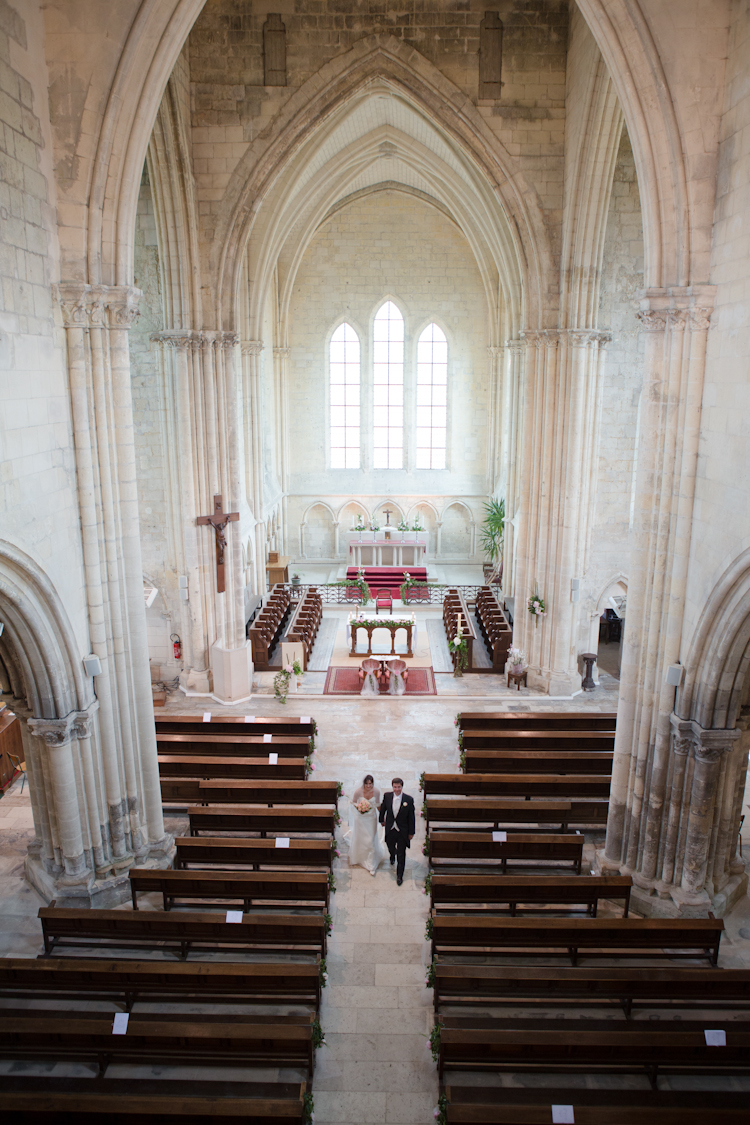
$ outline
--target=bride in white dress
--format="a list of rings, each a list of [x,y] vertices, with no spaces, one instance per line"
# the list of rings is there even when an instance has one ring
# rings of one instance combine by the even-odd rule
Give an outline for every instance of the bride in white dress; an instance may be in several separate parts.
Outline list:
[[[362,786],[356,789],[350,801],[349,810],[349,866],[363,866],[373,877],[385,857],[385,849],[381,836],[381,830],[378,820],[381,797],[380,791],[375,787],[373,776],[369,774],[364,777]],[[371,809],[364,813],[359,812],[355,805],[363,799],[370,803]]]

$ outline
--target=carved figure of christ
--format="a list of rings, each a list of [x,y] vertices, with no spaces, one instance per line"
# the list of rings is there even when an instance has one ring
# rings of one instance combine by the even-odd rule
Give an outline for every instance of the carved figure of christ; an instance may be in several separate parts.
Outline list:
[[[214,495],[214,510],[213,515],[198,517],[196,521],[198,525],[209,525],[214,529],[216,540],[217,588],[217,593],[225,592],[224,557],[224,553],[226,546],[226,539],[224,532],[228,522],[239,521],[239,512],[223,513],[222,495]]]

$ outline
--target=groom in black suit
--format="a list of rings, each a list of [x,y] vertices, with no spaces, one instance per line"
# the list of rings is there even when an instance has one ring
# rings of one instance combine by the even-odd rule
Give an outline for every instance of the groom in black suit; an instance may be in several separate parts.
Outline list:
[[[390,862],[392,866],[396,863],[397,885],[402,885],[405,865],[405,854],[415,833],[415,807],[413,798],[403,792],[403,780],[395,777],[392,781],[393,790],[384,795],[380,811],[379,820],[385,827],[385,839],[390,855]]]

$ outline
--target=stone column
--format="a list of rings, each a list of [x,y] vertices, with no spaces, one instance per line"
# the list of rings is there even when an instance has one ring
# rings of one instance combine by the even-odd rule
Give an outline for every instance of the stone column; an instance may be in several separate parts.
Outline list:
[[[172,845],[163,825],[147,645],[137,499],[128,341],[128,329],[136,317],[140,291],[129,287],[90,286],[70,283],[57,287],[66,334],[86,591],[91,647],[103,665],[95,683],[99,705],[94,766],[85,770],[89,791],[94,776],[101,789],[100,818],[103,862],[111,867],[112,857],[121,857],[125,864],[152,855],[161,860]],[[63,784],[57,762],[48,770],[47,781],[55,788]],[[77,847],[67,829],[65,848]],[[99,845],[93,828],[89,837],[95,852]],[[86,841],[90,834],[81,828],[81,840]]]
[[[246,432],[249,436],[251,455],[246,462],[246,488],[254,519],[255,565],[255,592],[263,596],[266,592],[266,558],[262,516],[263,510],[263,457],[262,402],[260,379],[264,344],[262,340],[244,340],[241,344],[245,406]]]
[[[521,430],[523,414],[523,387],[526,345],[525,340],[513,340],[507,342],[504,352],[504,373],[502,389],[500,453],[499,477],[495,493],[504,497],[506,519],[504,536],[502,589],[507,596],[513,597],[515,593],[517,542],[516,527],[519,517],[521,466],[519,462],[521,442]]]
[[[715,291],[711,286],[644,290],[638,315],[645,333],[644,380],[641,401],[634,513],[628,592],[628,623],[623,642],[618,720],[604,866],[609,870],[628,870],[646,895],[642,908],[665,913],[653,896],[671,900],[670,910],[683,908],[670,888],[683,885],[683,862],[686,826],[680,810],[696,769],[699,787],[706,782],[709,761],[697,763],[688,746],[678,745],[674,752],[670,720],[676,691],[666,683],[666,668],[680,660],[708,325]],[[687,755],[684,765],[672,759]]]
[[[287,421],[288,417],[288,370],[291,351],[289,347],[278,346],[273,348],[275,383],[277,390],[276,400],[277,414],[277,441],[279,478],[282,490],[281,513],[282,526],[280,540],[277,537],[277,548],[283,556],[289,554],[287,538],[289,453]]]
[[[591,329],[569,329],[520,333],[527,345],[526,352],[522,469],[519,485],[517,571],[515,585],[514,641],[529,657],[529,686],[543,686],[553,695],[568,695],[581,688],[581,678],[576,651],[577,609],[571,598],[571,580],[584,572],[597,434],[598,410],[604,347],[610,334]],[[540,619],[527,611],[527,599],[537,591],[546,605],[546,615]]]

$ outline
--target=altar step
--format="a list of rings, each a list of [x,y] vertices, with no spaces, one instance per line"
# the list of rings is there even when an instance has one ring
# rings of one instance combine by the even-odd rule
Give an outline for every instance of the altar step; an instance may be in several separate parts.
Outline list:
[[[427,582],[427,567],[365,567],[363,576],[374,595],[381,589],[390,589],[397,598],[399,594],[399,589],[408,573],[415,582]],[[348,567],[346,575],[347,579],[357,579],[358,567]]]

